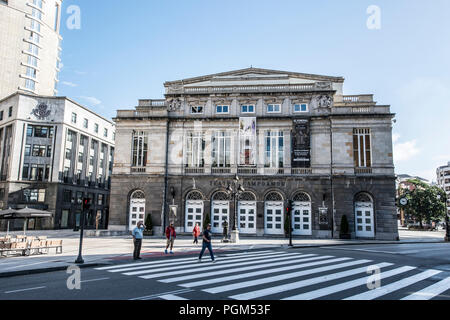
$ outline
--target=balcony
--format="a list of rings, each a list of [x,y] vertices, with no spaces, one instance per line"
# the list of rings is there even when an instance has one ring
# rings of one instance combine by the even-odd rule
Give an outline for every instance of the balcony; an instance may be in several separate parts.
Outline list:
[[[257,175],[258,173],[258,169],[255,167],[240,167],[237,169],[237,173],[240,175]]]
[[[372,168],[355,168],[355,174],[358,175],[363,175],[372,174],[373,171]]]
[[[205,174],[205,168],[195,167],[189,167],[185,168],[184,172],[186,175],[199,174]]]

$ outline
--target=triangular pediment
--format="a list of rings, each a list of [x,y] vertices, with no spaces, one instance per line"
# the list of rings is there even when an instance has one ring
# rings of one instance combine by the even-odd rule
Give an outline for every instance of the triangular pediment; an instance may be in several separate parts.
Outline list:
[[[292,84],[303,83],[326,82],[336,82],[341,83],[345,80],[341,77],[326,76],[302,73],[266,69],[252,68],[245,69],[231,71],[191,78],[175,81],[166,82],[164,86],[181,85],[185,87],[198,86],[226,85],[241,84],[246,84],[250,85],[259,83],[272,84]]]

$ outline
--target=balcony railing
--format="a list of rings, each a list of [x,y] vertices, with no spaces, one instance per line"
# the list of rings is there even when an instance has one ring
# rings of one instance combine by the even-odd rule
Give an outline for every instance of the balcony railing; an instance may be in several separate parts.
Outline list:
[[[220,168],[215,167],[211,168],[211,173],[214,174],[230,174],[232,173],[231,168]]]
[[[186,173],[184,174],[204,174],[205,172],[205,168],[185,168],[184,172]]]
[[[264,168],[264,174],[267,175],[284,175],[285,173],[285,169],[283,168]]]
[[[258,169],[257,168],[253,168],[241,167],[242,168],[238,168],[237,173],[243,175],[256,175],[258,173]]]
[[[355,174],[360,174],[358,175],[367,174],[372,174],[372,168],[355,168]]]
[[[291,171],[292,175],[311,175],[312,173],[312,168],[292,168]]]
[[[131,169],[131,173],[146,173],[146,167],[132,167]]]

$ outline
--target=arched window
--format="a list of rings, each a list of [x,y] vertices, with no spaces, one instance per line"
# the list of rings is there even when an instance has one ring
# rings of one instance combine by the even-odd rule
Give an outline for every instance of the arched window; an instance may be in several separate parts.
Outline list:
[[[245,192],[241,194],[240,193],[239,200],[240,201],[256,201],[256,197],[253,193],[249,192]]]
[[[309,195],[304,192],[299,192],[293,197],[293,201],[296,202],[310,202],[311,200],[309,196]]]
[[[359,193],[355,198],[355,202],[370,203],[372,203],[373,202],[371,196],[366,193]]]
[[[283,201],[283,198],[281,194],[277,192],[271,192],[266,195],[265,201]]]
[[[223,191],[219,191],[214,194],[212,198],[213,201],[229,201],[230,198],[228,193],[227,193]]]
[[[130,198],[133,199],[145,199],[145,195],[143,191],[137,190],[134,192],[133,193]]]
[[[201,192],[197,191],[192,191],[187,195],[186,200],[203,200],[204,197],[203,196]]]

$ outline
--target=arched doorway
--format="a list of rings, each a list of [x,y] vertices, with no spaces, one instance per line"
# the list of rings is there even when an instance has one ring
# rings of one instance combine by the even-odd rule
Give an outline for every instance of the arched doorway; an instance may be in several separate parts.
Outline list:
[[[281,194],[277,192],[271,192],[266,195],[265,202],[265,234],[276,235],[284,235],[284,215],[283,213],[284,209],[284,205],[283,198]]]
[[[355,221],[356,237],[365,238],[372,238],[375,236],[374,219],[374,212],[373,199],[369,194],[365,193],[359,193],[355,198]]]
[[[244,234],[256,234],[256,209],[257,205],[256,201],[256,197],[253,193],[249,192],[245,192],[240,195],[238,203],[238,215],[237,220],[238,218],[237,224],[240,232]]]
[[[198,223],[201,231],[203,228],[203,217],[204,207],[203,194],[198,191],[191,191],[186,197],[185,223],[185,232],[191,232],[193,229],[196,223]]]
[[[138,221],[144,221],[145,217],[145,207],[146,201],[144,192],[140,190],[137,190],[132,193],[130,197],[129,218],[129,230],[133,230],[137,225]]]
[[[292,221],[293,235],[302,235],[307,236],[312,235],[312,211],[311,198],[305,192],[301,192],[296,194],[293,198]]]
[[[211,227],[213,233],[218,233],[223,234],[223,227],[222,225],[225,220],[229,223],[230,222],[229,218],[230,204],[229,197],[227,193],[223,191],[219,191],[214,194],[212,198],[211,205],[211,213],[212,229]]]

